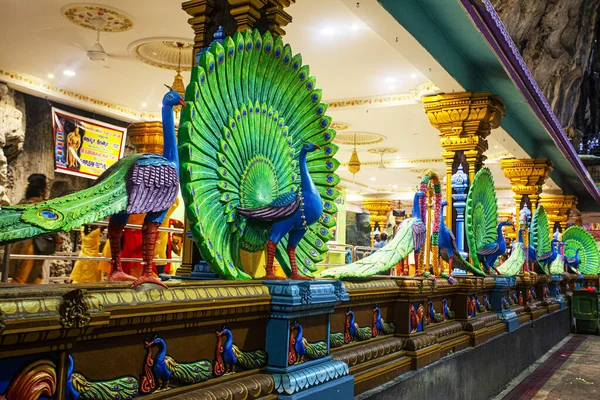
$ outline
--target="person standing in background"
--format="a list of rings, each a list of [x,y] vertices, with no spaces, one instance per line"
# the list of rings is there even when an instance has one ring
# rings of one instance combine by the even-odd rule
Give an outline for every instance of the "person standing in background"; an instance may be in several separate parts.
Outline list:
[[[386,232],[384,232],[380,234],[380,241],[379,241],[374,244],[374,247],[379,249],[384,247],[384,246],[388,244],[387,240],[388,238],[388,236]]]

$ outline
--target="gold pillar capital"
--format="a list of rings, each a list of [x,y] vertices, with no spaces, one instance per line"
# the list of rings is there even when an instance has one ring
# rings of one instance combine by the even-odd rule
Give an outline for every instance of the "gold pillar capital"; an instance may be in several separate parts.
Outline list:
[[[397,205],[397,201],[392,200],[388,199],[363,199],[362,203],[364,208],[368,211],[370,215],[371,235],[371,245],[375,244],[374,243],[374,238],[373,234],[375,227],[376,223],[382,224],[387,223],[389,214],[392,209]]]
[[[210,21],[210,14],[214,7],[214,0],[190,0],[182,2],[182,9],[193,18],[188,19],[188,23],[192,26],[195,34],[194,41],[194,60],[197,52],[210,44],[211,40],[208,36],[208,29]]]
[[[142,122],[133,124],[128,128],[127,133],[130,139],[131,143],[135,146],[138,153],[148,153],[163,154],[164,141],[162,121],[151,121],[149,122]]]
[[[564,230],[569,217],[569,213],[576,203],[576,197],[572,195],[550,195],[542,194],[537,205],[542,205],[547,213],[548,219],[552,226],[557,222],[559,223]]]
[[[523,159],[510,158],[508,159],[501,159],[500,164],[505,176],[510,180],[512,189],[516,193],[523,195],[537,195],[541,193],[543,185],[553,168],[553,162],[545,158]]]

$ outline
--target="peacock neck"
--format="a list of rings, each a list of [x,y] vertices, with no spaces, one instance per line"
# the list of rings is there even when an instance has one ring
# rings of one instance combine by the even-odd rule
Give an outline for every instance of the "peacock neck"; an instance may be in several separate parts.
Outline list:
[[[503,232],[504,223],[500,223],[497,228],[497,242],[499,243],[503,243],[505,242]]]
[[[439,232],[444,232],[445,228],[444,214],[444,210],[446,206],[446,204],[442,203],[442,205],[440,209],[440,213],[439,218],[440,219],[439,226]]]
[[[519,243],[523,243],[523,234],[522,236],[523,229],[520,229],[518,235],[518,241]]]
[[[297,332],[296,341],[298,342],[302,341],[303,335],[303,329],[301,325],[296,325]]]
[[[418,195],[418,191],[414,196],[413,207],[412,217],[415,218],[422,219],[421,216],[419,201],[420,196]]]
[[[307,162],[307,153],[303,148],[300,153],[299,160],[300,165],[301,189],[304,195],[311,193],[316,193],[316,188],[308,171]]]
[[[226,338],[226,340],[224,346],[225,349],[231,349],[232,347],[233,342],[231,332],[227,330],[223,332],[223,334]]]
[[[175,130],[174,115],[173,108],[170,106],[162,106],[162,119],[163,127],[164,145],[163,156],[169,161],[175,165],[177,172],[179,163],[177,147],[177,142]]]
[[[160,340],[157,346],[158,346],[158,351],[156,357],[157,364],[163,362],[166,356],[166,346],[164,342],[165,341]]]

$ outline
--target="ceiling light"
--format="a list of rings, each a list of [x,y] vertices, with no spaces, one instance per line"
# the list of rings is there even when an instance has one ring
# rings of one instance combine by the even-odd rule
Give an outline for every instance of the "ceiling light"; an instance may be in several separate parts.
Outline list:
[[[321,30],[321,34],[325,35],[330,36],[335,34],[335,29],[328,27],[329,28],[324,28]]]
[[[388,88],[390,90],[392,90],[396,87],[393,85],[389,85]]]
[[[493,147],[497,149],[499,147],[497,145]]]
[[[64,72],[63,70],[63,74],[67,76],[70,76],[71,77],[76,75],[77,74],[73,71],[69,70],[65,70]]]
[[[142,107],[145,108],[147,107],[147,103],[142,103]]]
[[[50,73],[50,74],[47,75],[48,78],[53,79],[56,77],[54,75]]]
[[[394,157],[398,160],[400,159],[400,156],[398,156]]]
[[[360,29],[360,26],[357,24],[352,24],[351,29],[352,31],[356,31]]]
[[[385,83],[386,83],[390,84],[395,82],[398,80],[394,77],[388,77],[385,79]]]
[[[398,185],[393,185],[392,187],[395,189],[399,188],[398,187]]]
[[[418,75],[415,73],[414,73],[409,76],[413,79],[417,78]]]
[[[377,179],[375,177],[371,177],[370,179],[371,181],[375,181]]]

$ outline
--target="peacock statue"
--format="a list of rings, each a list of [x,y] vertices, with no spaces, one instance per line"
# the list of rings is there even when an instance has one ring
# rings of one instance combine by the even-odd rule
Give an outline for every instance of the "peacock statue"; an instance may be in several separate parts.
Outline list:
[[[207,359],[189,363],[179,363],[171,357],[167,355],[167,347],[165,342],[161,337],[156,337],[151,341],[144,344],[147,349],[147,354],[144,371],[140,385],[142,393],[147,394],[157,390],[168,389],[170,381],[175,381],[182,385],[198,383],[208,380],[212,377],[211,371],[212,367],[211,363]],[[152,358],[152,350],[154,347],[158,348],[156,356]]]
[[[513,243],[512,250],[507,260],[502,264],[498,267],[498,271],[503,275],[510,276],[514,276],[518,274],[521,270],[526,262],[525,258],[526,254],[525,245],[523,241],[523,233],[526,229],[524,227],[520,227],[518,234],[517,241]]]
[[[344,343],[346,344],[350,343],[354,341],[362,341],[367,340],[372,338],[372,334],[371,327],[361,327],[355,322],[355,318],[354,313],[351,309],[346,312],[346,322],[344,336]]]
[[[557,255],[553,262],[549,265],[549,270],[550,274],[562,274],[565,270],[564,254],[563,249],[564,247],[564,243],[560,242],[557,245]]]
[[[426,195],[421,191],[417,191],[414,196],[413,209],[412,217],[403,220],[394,238],[385,246],[373,254],[354,263],[339,267],[327,269],[321,273],[321,277],[340,278],[367,278],[387,271],[396,265],[414,251],[416,261],[420,251],[426,240],[426,227],[421,218],[421,211],[419,205],[419,199]]]
[[[220,331],[216,332],[217,341],[215,351],[215,360],[213,363],[213,375],[216,377],[226,374],[235,372],[235,366],[239,366],[246,370],[261,368],[267,364],[267,354],[264,350],[246,351],[241,350],[238,346],[233,343],[233,334],[229,329],[224,328]]]
[[[331,348],[335,348],[343,346],[345,344],[345,333],[343,332],[335,332],[330,334],[330,344]]]
[[[409,314],[409,327],[410,333],[414,333],[419,331],[423,328],[421,324],[425,315],[424,306],[421,302],[416,310],[413,304],[410,305]]]
[[[295,321],[291,326],[288,360],[288,364],[291,365],[302,363],[305,357],[312,360],[322,358],[328,354],[326,342],[322,341],[311,343],[305,338],[303,336],[303,327]]]
[[[506,296],[507,295],[503,294],[501,300],[501,309],[504,310],[508,308],[508,304],[506,298]]]
[[[340,163],[333,158],[338,148],[332,142],[335,136],[330,117],[325,116],[327,105],[321,102],[322,95],[300,54],[293,55],[290,45],[283,45],[281,37],[273,38],[269,32],[262,35],[255,29],[225,38],[222,43],[215,41],[208,50],[202,53],[198,65],[193,68],[185,96],[188,106],[182,113],[179,131],[179,149],[182,192],[193,237],[203,257],[221,277],[228,279],[252,279],[242,268],[240,250],[252,252],[267,250],[266,279],[283,279],[272,272],[275,256],[290,279],[309,279],[327,251],[326,242],[332,238],[337,209],[333,201],[339,194],[335,187],[341,179],[334,173]]]
[[[570,258],[565,255],[563,258],[563,262],[567,265],[569,270],[576,274],[581,274],[579,270],[579,267],[581,263],[581,258],[579,254],[581,249],[578,248],[575,253],[574,256],[570,257]]]
[[[386,335],[391,334],[395,332],[395,324],[392,322],[386,322],[381,316],[381,312],[380,307],[376,306],[373,310],[373,320],[371,328],[371,333],[372,337],[376,337],[382,335]]]
[[[538,272],[548,274],[549,260],[555,260],[557,253],[554,245],[555,241],[550,239],[552,234],[549,224],[546,212],[543,206],[539,206],[535,211],[531,222],[530,237],[530,246],[535,250],[534,261],[535,259],[534,267],[538,267]]]
[[[10,382],[5,381],[6,375],[3,376],[3,383],[7,383],[4,393],[0,393],[0,400],[25,400],[54,399],[57,387],[57,369],[55,363],[48,359],[38,359],[25,366],[16,376],[10,378]],[[7,368],[3,369],[2,373],[10,371]]]
[[[443,201],[441,207],[441,213],[439,219],[438,246],[440,255],[444,261],[448,262],[450,270],[450,273],[452,273],[455,263],[458,268],[471,271],[474,275],[486,276],[485,272],[480,267],[476,267],[472,265],[466,260],[462,256],[457,248],[455,235],[445,224],[445,218],[443,218],[444,212],[444,208],[448,205],[447,201]]]
[[[69,400],[94,400],[98,399],[107,400],[130,400],[137,396],[139,392],[138,380],[134,377],[128,376],[108,381],[95,382],[89,381],[82,375],[74,372],[74,362],[72,356],[68,354],[67,363],[67,383],[66,387],[67,395]]]
[[[492,268],[500,275],[494,264],[497,258],[506,252],[506,244],[502,230],[504,226],[512,225],[512,222],[504,221],[497,223],[498,218],[497,201],[495,192],[494,181],[491,171],[487,168],[482,168],[476,174],[468,194],[465,215],[466,235],[469,250],[474,268],[481,269],[482,264],[488,274]]]
[[[583,274],[600,274],[600,254],[597,245],[593,236],[583,228],[578,226],[571,226],[565,230],[562,236],[563,242],[565,244],[564,253],[567,259],[567,265]]]
[[[454,319],[455,315],[454,311],[449,310],[448,302],[446,298],[444,298],[442,302],[443,308],[442,315],[445,320]]]
[[[16,241],[52,232],[67,231],[111,216],[108,228],[108,235],[110,240],[113,271],[110,280],[117,281],[133,281],[133,287],[146,282],[167,286],[152,274],[152,265],[157,231],[169,208],[175,200],[179,189],[177,148],[172,107],[185,104],[179,94],[170,89],[162,101],[162,113],[164,144],[164,156],[153,154],[136,154],[120,159],[99,176],[92,187],[66,196],[34,204],[3,207],[0,211],[0,244]],[[142,230],[143,246],[143,274],[137,279],[124,273],[121,268],[120,246],[122,233],[130,214],[146,214]]]

